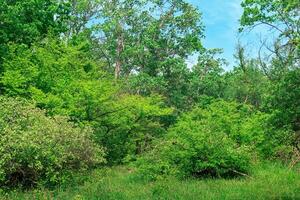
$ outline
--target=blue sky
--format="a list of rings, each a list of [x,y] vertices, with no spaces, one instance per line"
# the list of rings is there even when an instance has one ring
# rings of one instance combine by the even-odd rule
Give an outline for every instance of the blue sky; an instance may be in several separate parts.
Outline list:
[[[227,69],[231,69],[235,63],[233,55],[234,54],[236,45],[239,39],[243,44],[251,43],[250,40],[253,40],[255,33],[247,34],[248,35],[243,34],[243,35],[238,34],[239,20],[241,16],[243,11],[241,5],[241,0],[188,0],[186,1],[194,5],[199,8],[203,15],[203,22],[205,26],[205,38],[203,41],[204,46],[207,48],[222,48],[224,51],[222,57],[226,59],[229,63]],[[196,60],[194,56],[187,60],[190,65],[194,64],[195,60]]]

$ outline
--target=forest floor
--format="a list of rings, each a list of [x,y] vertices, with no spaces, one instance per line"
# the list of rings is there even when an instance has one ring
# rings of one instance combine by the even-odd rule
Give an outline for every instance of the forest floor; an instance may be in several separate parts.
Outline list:
[[[300,199],[300,166],[290,170],[285,166],[278,164],[260,164],[252,169],[251,177],[247,177],[235,179],[197,179],[179,180],[173,177],[155,181],[146,181],[140,178],[133,172],[126,167],[118,167],[95,170],[87,176],[80,176],[73,182],[64,187],[60,187],[54,190],[41,189],[24,192],[16,191],[0,195],[0,199],[15,200],[15,199],[42,200],[46,199],[51,200],[53,199],[66,200],[141,200],[160,199],[165,200],[169,199],[188,200],[219,200],[239,200],[274,199],[295,200]]]

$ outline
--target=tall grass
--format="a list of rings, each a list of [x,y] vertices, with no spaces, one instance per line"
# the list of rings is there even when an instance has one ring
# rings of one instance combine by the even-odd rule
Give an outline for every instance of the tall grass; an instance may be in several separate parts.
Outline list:
[[[247,177],[236,179],[206,179],[200,180],[195,179],[181,180],[171,177],[153,182],[148,182],[142,179],[129,169],[125,167],[108,168],[100,170],[96,170],[87,177],[79,177],[82,183],[76,182],[65,187],[60,187],[52,191],[44,189],[26,192],[15,191],[6,194],[2,193],[2,199],[7,199],[12,200],[19,199],[38,200],[42,199],[77,200],[120,200],[124,199],[133,200],[161,199],[196,200],[202,199],[207,200],[227,200],[225,199],[235,200],[244,199],[242,200],[269,199],[283,199],[285,200],[300,199],[300,174],[299,167],[296,169],[291,169],[279,164],[261,164],[254,168],[251,177]]]

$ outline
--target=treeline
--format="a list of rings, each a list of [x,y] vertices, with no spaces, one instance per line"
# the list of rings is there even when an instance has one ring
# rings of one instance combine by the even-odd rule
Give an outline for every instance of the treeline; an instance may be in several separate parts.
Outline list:
[[[13,187],[51,186],[68,181],[73,174],[105,165],[132,164],[143,176],[153,179],[169,174],[181,177],[229,177],[247,174],[253,163],[265,159],[276,159],[293,164],[299,159],[300,101],[300,51],[299,2],[295,0],[277,1],[245,0],[242,4],[244,12],[241,18],[241,31],[263,24],[278,32],[278,36],[272,44],[261,43],[270,55],[264,57],[260,52],[256,59],[248,58],[244,47],[238,46],[236,54],[237,65],[230,71],[224,71],[227,62],[220,57],[221,49],[208,49],[203,46],[204,28],[199,10],[183,0],[65,0],[0,0],[0,136],[0,187]],[[190,68],[185,61],[192,55],[198,55],[198,63]]]

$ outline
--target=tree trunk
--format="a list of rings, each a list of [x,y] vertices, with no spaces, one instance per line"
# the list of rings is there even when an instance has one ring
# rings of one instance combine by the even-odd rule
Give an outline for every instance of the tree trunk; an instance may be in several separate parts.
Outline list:
[[[115,79],[118,79],[120,76],[121,69],[122,65],[121,56],[123,49],[124,40],[122,32],[122,28],[120,24],[118,24],[119,33],[117,39],[117,47],[116,51],[118,52],[116,52],[117,58],[115,68]]]

